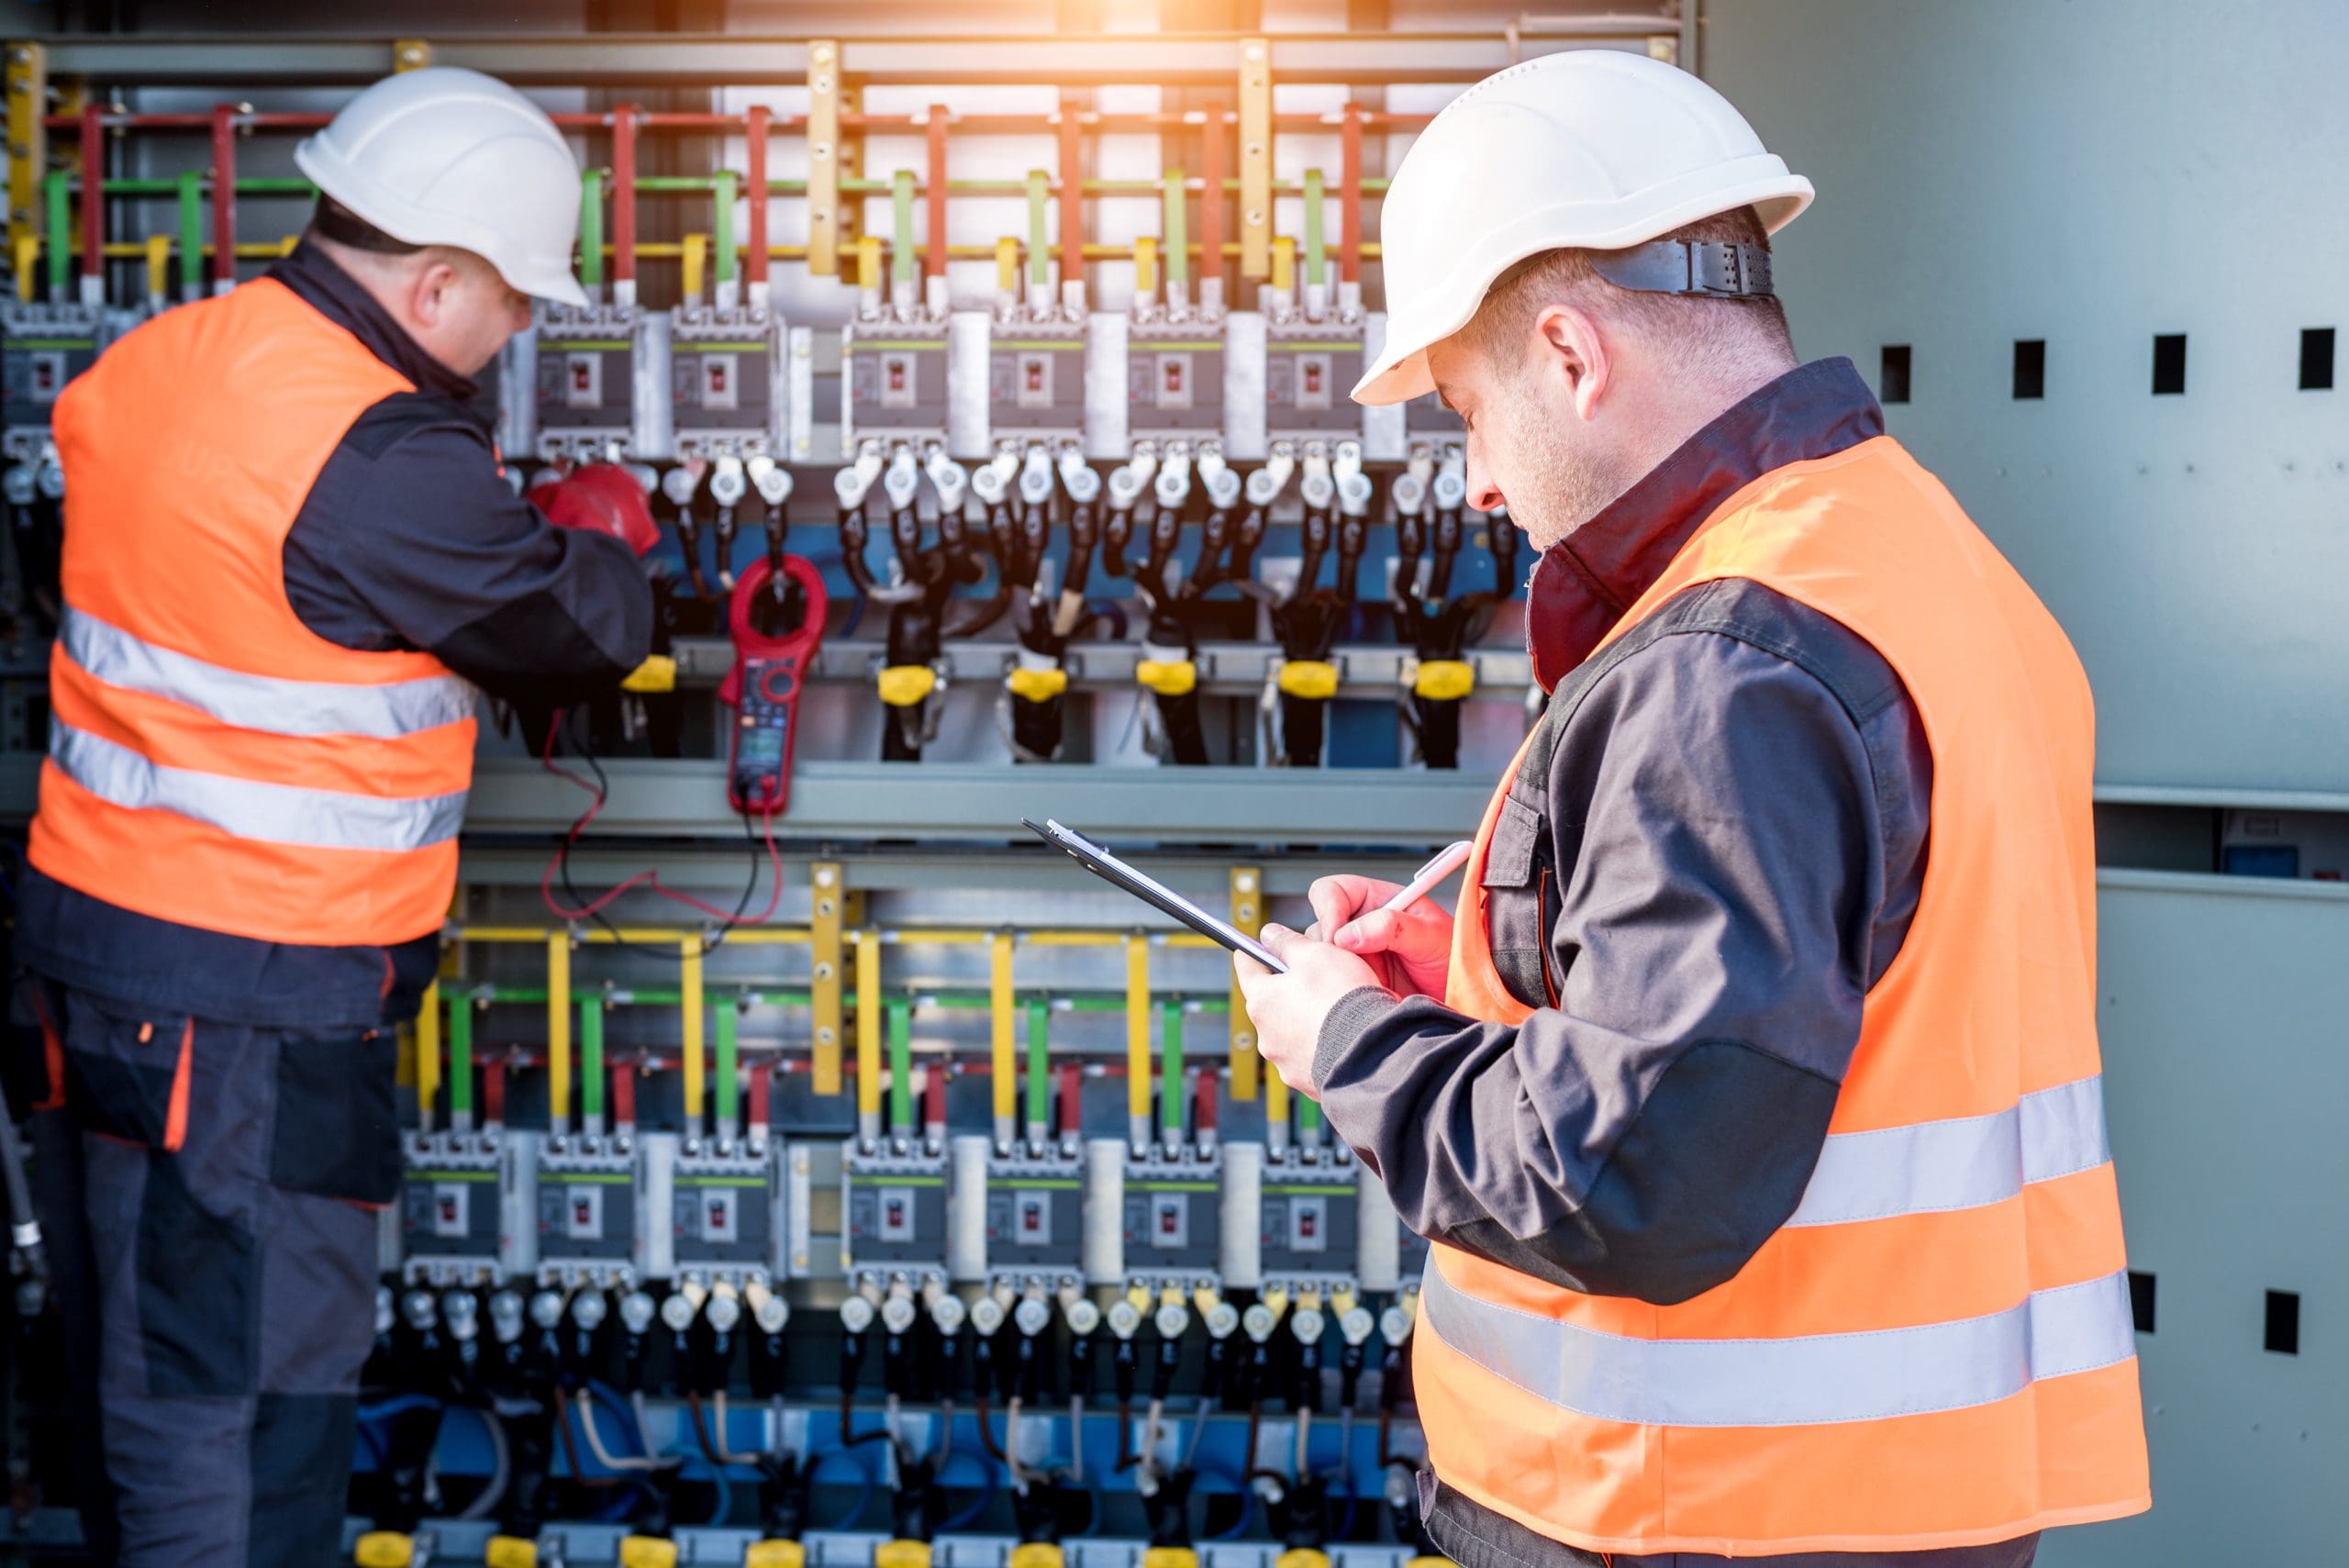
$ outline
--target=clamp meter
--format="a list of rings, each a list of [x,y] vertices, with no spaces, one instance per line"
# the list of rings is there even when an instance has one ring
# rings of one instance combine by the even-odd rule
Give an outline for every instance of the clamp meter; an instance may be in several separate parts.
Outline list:
[[[794,554],[782,557],[780,576],[774,561],[763,555],[739,579],[731,593],[729,619],[735,651],[734,664],[720,687],[720,698],[739,710],[730,750],[728,789],[729,802],[740,813],[779,816],[787,806],[797,705],[806,671],[823,633],[829,601],[820,572],[804,557]],[[796,600],[796,623],[779,632],[763,628],[790,617]]]

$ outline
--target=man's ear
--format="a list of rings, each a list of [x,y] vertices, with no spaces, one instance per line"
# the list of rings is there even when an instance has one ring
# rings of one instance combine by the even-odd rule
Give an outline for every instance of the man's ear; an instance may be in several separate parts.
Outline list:
[[[411,306],[419,324],[429,328],[442,325],[451,298],[461,282],[456,267],[446,260],[433,259],[419,270],[411,287]]]
[[[1577,417],[1586,422],[1592,420],[1609,383],[1611,366],[1608,345],[1594,318],[1584,310],[1564,304],[1553,304],[1541,310],[1533,325],[1534,342],[1529,348],[1546,373],[1562,378]]]

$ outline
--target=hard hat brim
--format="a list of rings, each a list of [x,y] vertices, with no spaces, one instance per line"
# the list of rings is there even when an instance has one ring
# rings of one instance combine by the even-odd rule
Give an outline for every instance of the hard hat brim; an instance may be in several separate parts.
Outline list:
[[[1572,239],[1558,238],[1568,226],[1534,221],[1525,224],[1523,242],[1499,247],[1478,258],[1473,272],[1464,270],[1426,298],[1389,313],[1386,346],[1350,394],[1356,403],[1372,407],[1406,402],[1435,390],[1425,350],[1465,327],[1474,318],[1492,284],[1505,270],[1529,256],[1559,248],[1620,249],[1643,243],[1704,218],[1748,206],[1755,207],[1766,231],[1774,233],[1805,210],[1815,195],[1811,183],[1772,157],[1776,170],[1745,184],[1723,190],[1716,186],[1692,202],[1687,210],[1669,206],[1626,228]]]

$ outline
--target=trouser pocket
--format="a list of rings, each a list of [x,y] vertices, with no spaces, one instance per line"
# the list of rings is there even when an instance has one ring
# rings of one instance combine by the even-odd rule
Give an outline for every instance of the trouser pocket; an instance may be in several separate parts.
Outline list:
[[[272,1183],[282,1189],[372,1205],[385,1205],[396,1198],[402,1178],[395,1109],[396,1044],[389,1031],[369,1030],[364,1033],[324,1038],[284,1038],[278,1054],[278,1100],[270,1170]]]
[[[85,993],[44,986],[39,1000],[45,1036],[51,1044],[52,1094],[83,1129],[169,1152],[178,1152],[185,1141],[189,1117],[195,1025],[193,1018],[102,1001]]]

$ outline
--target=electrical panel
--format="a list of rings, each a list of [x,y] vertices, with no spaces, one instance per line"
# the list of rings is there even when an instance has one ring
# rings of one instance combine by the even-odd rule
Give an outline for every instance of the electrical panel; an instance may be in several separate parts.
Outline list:
[[[1086,403],[1085,322],[1081,315],[1022,313],[996,322],[988,346],[988,404],[991,435],[998,446],[1019,447],[1032,442],[1054,446],[1082,443]]]
[[[531,1189],[532,1140],[504,1138],[485,1132],[412,1133],[404,1146],[405,1182],[399,1211],[404,1277],[410,1283],[438,1286],[490,1283],[528,1272],[537,1224],[526,1203]]]
[[[863,440],[914,446],[945,443],[949,431],[951,384],[948,322],[941,317],[906,321],[852,323],[841,328],[841,456],[854,458]]]
[[[1187,1289],[1219,1279],[1223,1258],[1221,1226],[1221,1151],[1188,1145],[1171,1151],[1153,1144],[1145,1154],[1127,1156],[1123,1176],[1124,1252],[1128,1283],[1149,1288]]]
[[[787,1274],[785,1251],[789,1229],[782,1145],[689,1150],[674,1138],[654,1134],[645,1138],[641,1178],[647,1207],[662,1229],[648,1249],[648,1272],[657,1276],[765,1285]]]
[[[1292,1148],[1266,1160],[1261,1179],[1261,1217],[1259,1265],[1265,1288],[1300,1290],[1353,1284],[1359,1250],[1358,1184],[1351,1152],[1341,1146]]]
[[[993,1157],[986,1166],[985,1211],[987,1279],[1022,1288],[1034,1284],[1055,1292],[1083,1283],[1086,1170],[1080,1155],[1071,1149],[1032,1153],[1015,1152]]]
[[[944,1154],[916,1150],[849,1153],[844,1162],[841,1231],[843,1269],[852,1283],[944,1282],[948,1244],[948,1163]]]
[[[669,340],[673,448],[675,458],[771,456],[785,451],[789,384],[785,324],[770,309],[748,306],[721,310],[683,306],[673,316]]]
[[[627,306],[599,305],[587,307],[542,306],[533,333],[509,345],[504,385],[509,387],[505,443],[510,450],[529,451],[546,461],[607,462],[624,456],[649,461],[673,456],[669,314]]]
[[[637,1155],[621,1140],[559,1136],[548,1139],[538,1153],[535,1184],[537,1239],[536,1278],[540,1284],[563,1287],[627,1285],[638,1280],[645,1240],[640,1215],[641,1190]]]
[[[38,462],[49,450],[51,411],[65,385],[93,364],[112,333],[112,316],[102,307],[80,305],[7,304],[0,306],[0,454],[16,462]]]

